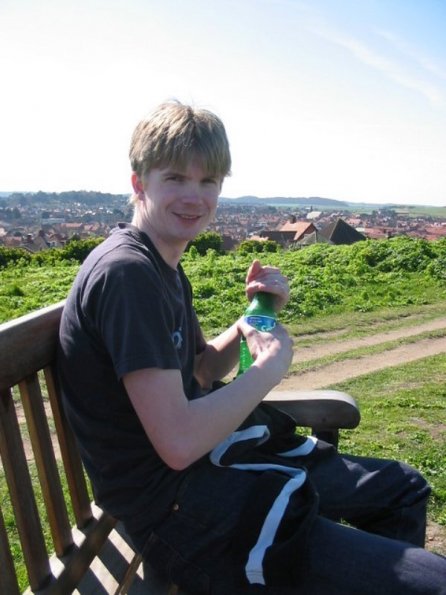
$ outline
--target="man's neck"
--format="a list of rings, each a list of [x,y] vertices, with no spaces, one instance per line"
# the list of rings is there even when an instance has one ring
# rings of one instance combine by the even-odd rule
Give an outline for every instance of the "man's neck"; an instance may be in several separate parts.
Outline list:
[[[151,228],[151,226],[142,224],[141,222],[133,219],[132,224],[148,236],[151,241],[163,259],[175,271],[187,246],[187,242],[176,245],[168,244],[164,242],[157,236],[156,231]]]

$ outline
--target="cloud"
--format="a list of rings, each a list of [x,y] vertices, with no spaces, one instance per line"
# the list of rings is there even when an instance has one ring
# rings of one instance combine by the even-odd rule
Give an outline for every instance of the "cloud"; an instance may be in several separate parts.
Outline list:
[[[446,105],[446,94],[441,82],[428,80],[428,75],[433,74],[442,79],[446,78],[446,73],[425,58],[418,54],[406,44],[388,32],[380,32],[379,35],[388,41],[408,58],[412,61],[405,60],[404,64],[363,42],[354,37],[323,25],[312,26],[313,32],[326,40],[347,50],[357,59],[366,65],[374,69],[399,85],[421,94],[433,105],[439,107]],[[420,65],[425,72],[417,74]]]
[[[390,31],[381,30],[377,30],[376,34],[380,36],[390,43],[396,49],[404,55],[410,58],[428,72],[433,75],[443,80],[446,80],[446,69],[442,68],[419,50],[415,48],[409,43]]]

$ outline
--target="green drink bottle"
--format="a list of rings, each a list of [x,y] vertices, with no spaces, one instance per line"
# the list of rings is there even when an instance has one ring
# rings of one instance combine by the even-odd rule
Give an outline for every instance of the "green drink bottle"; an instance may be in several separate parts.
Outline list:
[[[257,292],[243,315],[246,322],[258,330],[263,331],[270,331],[276,324],[276,313],[273,307],[274,299],[274,294],[263,292]],[[242,335],[240,343],[240,349],[239,368],[236,376],[238,376],[245,372],[250,367],[253,362],[246,340]]]

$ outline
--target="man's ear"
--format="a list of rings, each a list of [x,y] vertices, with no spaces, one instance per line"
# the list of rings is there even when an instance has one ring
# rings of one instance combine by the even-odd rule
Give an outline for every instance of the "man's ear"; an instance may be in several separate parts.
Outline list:
[[[134,172],[133,172],[131,177],[131,181],[133,189],[135,194],[142,198],[142,196],[144,193],[144,189],[142,181],[140,177]]]

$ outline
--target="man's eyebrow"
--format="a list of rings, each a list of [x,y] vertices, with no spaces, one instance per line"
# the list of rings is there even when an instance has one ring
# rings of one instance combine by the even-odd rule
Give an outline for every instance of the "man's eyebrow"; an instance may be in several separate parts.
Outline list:
[[[171,167],[164,168],[162,171],[162,172],[164,175],[168,174],[172,174],[184,176],[186,174],[185,173],[181,168],[177,168],[173,166],[169,166]]]

